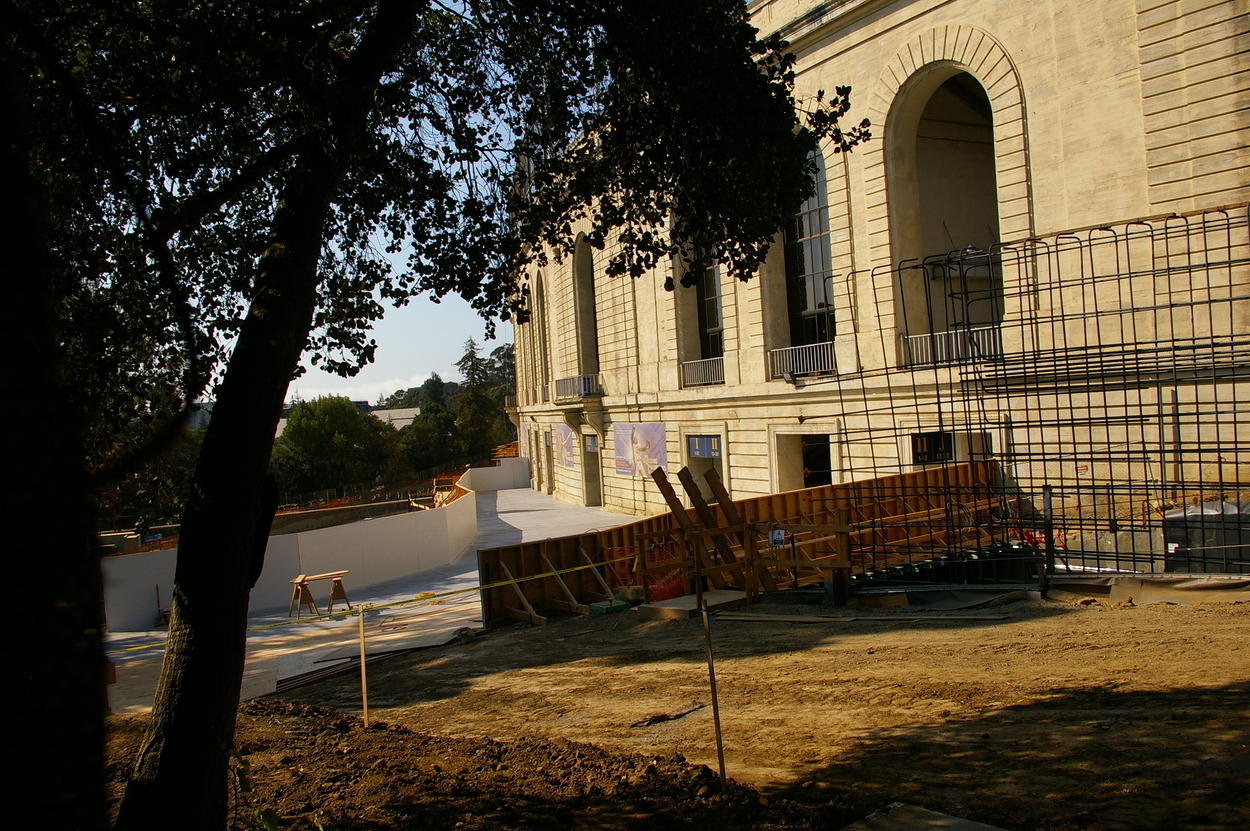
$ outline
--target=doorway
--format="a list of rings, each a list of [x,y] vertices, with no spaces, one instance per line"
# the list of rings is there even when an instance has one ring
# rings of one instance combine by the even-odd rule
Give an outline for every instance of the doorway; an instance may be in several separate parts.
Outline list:
[[[813,433],[782,435],[776,436],[778,488],[781,492],[831,484],[834,479],[833,463],[835,455],[832,449],[833,438],[830,434]]]
[[[583,490],[585,506],[602,506],[602,480],[600,454],[600,443],[598,434],[590,433],[581,435],[582,445]]]

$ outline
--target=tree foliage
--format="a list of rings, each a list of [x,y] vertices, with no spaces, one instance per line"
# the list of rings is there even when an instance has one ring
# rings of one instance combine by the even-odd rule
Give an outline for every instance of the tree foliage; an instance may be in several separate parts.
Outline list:
[[[142,463],[136,470],[125,474],[101,488],[96,501],[99,523],[104,527],[116,529],[133,528],[142,533],[157,525],[178,523],[188,499],[194,470],[203,439],[203,432],[183,428],[163,451]]]
[[[284,431],[275,443],[274,453],[286,480],[279,479],[280,487],[291,490],[314,490],[368,482],[382,483],[390,477],[392,461],[398,441],[398,433],[392,426],[361,410],[346,397],[324,397],[295,405],[289,413]]]
[[[35,159],[58,205],[53,236],[66,322],[76,336],[65,343],[92,426],[91,449],[96,465],[120,451],[213,378],[245,319],[255,287],[256,263],[272,233],[273,208],[292,169],[325,142],[333,142],[345,168],[325,218],[314,326],[307,344],[315,364],[350,373],[374,356],[367,326],[380,315],[379,296],[401,304],[415,293],[464,295],[481,313],[506,317],[527,298],[513,280],[525,260],[570,251],[572,222],[589,220],[593,245],[618,237],[607,272],[636,275],[676,252],[696,261],[712,252],[738,277],[752,275],[790,211],[811,190],[806,160],[819,135],[799,121],[789,89],[793,62],[776,41],[757,41],[740,3],[493,1],[451,6],[415,3],[402,13],[388,4],[260,1],[242,7],[157,0],[149,3],[9,3],[8,12],[45,83],[35,87],[36,118],[44,126]],[[829,134],[848,97],[839,89],[813,122]],[[378,56],[373,35],[390,14],[403,37]],[[378,77],[366,94],[348,94],[367,69]],[[97,404],[130,398],[113,419]],[[356,134],[337,134],[349,122]]]
[[[60,399],[52,403],[80,414],[82,449],[96,478],[115,477],[177,433],[181,413],[210,386],[216,403],[185,506],[165,666],[153,718],[118,820],[124,828],[152,827],[179,815],[189,827],[220,828],[225,818],[225,778],[241,673],[248,592],[260,569],[276,493],[267,470],[286,389],[307,350],[314,363],[349,374],[371,359],[376,346],[367,333],[385,298],[400,304],[416,293],[461,295],[487,317],[524,314],[528,293],[515,279],[527,261],[568,254],[574,222],[588,222],[593,245],[619,241],[606,261],[609,274],[638,275],[665,257],[681,255],[698,267],[713,253],[727,271],[746,279],[812,185],[807,157],[823,135],[837,145],[854,143],[863,132],[836,132],[847,94],[840,89],[805,122],[796,112],[791,59],[779,41],[758,41],[740,1],[428,0],[261,0],[227,3],[0,0],[4,46],[26,88],[21,121],[40,125],[23,157],[47,196],[46,273],[55,305]]]
[[[455,423],[463,450],[467,455],[477,457],[488,453],[491,448],[512,438],[503,418],[500,389],[493,376],[491,359],[480,356],[478,344],[471,338],[464,344],[464,352],[456,364],[464,379],[455,397],[454,404]]]

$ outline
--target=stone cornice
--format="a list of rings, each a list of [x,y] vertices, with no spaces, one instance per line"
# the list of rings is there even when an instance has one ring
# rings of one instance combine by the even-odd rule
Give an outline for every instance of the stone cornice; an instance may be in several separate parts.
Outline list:
[[[815,41],[828,35],[831,31],[845,26],[885,6],[898,2],[898,0],[825,0],[798,16],[768,32],[762,32],[763,35],[778,34],[790,44],[790,51],[797,54],[805,50]],[[749,11],[767,4],[763,1],[749,5]]]

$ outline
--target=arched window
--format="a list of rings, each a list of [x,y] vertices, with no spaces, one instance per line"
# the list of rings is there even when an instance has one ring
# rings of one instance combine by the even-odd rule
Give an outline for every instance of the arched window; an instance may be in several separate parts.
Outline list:
[[[549,387],[550,380],[548,351],[549,341],[549,330],[547,322],[545,292],[543,274],[538,271],[534,281],[534,307],[531,319],[531,337],[533,344],[533,362],[535,369],[534,381],[537,388],[536,401],[547,402],[550,396]]]
[[[967,72],[958,72],[946,80],[934,91],[923,109],[915,134],[915,163],[918,176],[918,213],[921,249],[914,255],[922,257],[971,248],[986,252],[999,240],[992,111],[988,97],[978,81]]]
[[[965,362],[1000,355],[998,327],[1003,314],[1001,271],[993,246],[999,241],[999,229],[992,107],[985,90],[975,77],[953,66],[941,65],[924,70],[908,85],[892,109],[889,142],[891,149],[890,187],[892,243],[898,267],[898,315],[904,365]]]
[[[594,256],[591,247],[582,236],[576,243],[573,260],[575,307],[577,326],[577,341],[578,371],[580,375],[596,375],[599,371],[599,357],[595,289]]]

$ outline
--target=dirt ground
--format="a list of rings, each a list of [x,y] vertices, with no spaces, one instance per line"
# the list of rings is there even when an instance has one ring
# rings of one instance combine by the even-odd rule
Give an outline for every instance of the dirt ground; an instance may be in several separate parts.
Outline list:
[[[243,705],[238,743],[256,787],[251,803],[272,810],[290,827],[371,829],[636,827],[837,828],[895,800],[1011,829],[1250,829],[1250,604],[1114,606],[1070,598],[959,612],[931,612],[914,621],[716,622],[712,627],[728,776],[738,783],[722,792],[710,771],[716,760],[703,634],[699,621],[647,622],[633,612],[569,619],[544,628],[516,627],[369,665],[370,716],[391,727],[360,727],[358,678],[347,676],[296,689],[281,699]],[[115,719],[112,758],[121,759],[138,738],[141,720]],[[820,608],[760,605],[751,614],[820,614]],[[996,620],[959,620],[970,615],[1004,617]],[[891,612],[853,612],[868,618]]]

